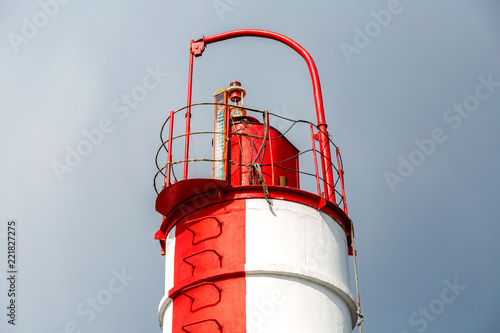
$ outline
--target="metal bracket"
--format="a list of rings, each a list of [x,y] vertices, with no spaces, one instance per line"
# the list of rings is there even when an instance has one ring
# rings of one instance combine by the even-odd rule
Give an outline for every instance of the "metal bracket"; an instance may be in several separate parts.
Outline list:
[[[181,327],[184,332],[190,333],[193,331],[188,330],[187,327],[192,326],[203,323],[208,322],[213,322],[217,325],[218,329],[219,332],[223,332],[222,327],[222,326],[217,320],[213,319],[204,319],[206,320],[202,320],[187,324]]]
[[[319,210],[326,206],[326,199],[323,197],[321,197],[318,203],[317,209]]]
[[[159,230],[155,233],[154,238],[156,240],[164,240],[166,239],[166,235],[161,229]]]
[[[185,223],[184,224],[185,228],[190,231],[193,235],[192,245],[196,245],[207,240],[219,237],[222,233],[222,223],[218,218],[214,217],[202,217],[204,218],[200,218],[189,221]],[[208,220],[213,220],[217,223],[219,228],[218,232],[208,236],[196,238],[197,232],[191,228],[190,227],[195,224],[207,221],[210,221]]]
[[[206,47],[204,37],[203,38],[203,39],[196,41],[191,40],[191,44],[190,51],[195,57],[197,57],[201,56]]]
[[[157,231],[154,236],[154,239],[159,240],[161,248],[161,255],[165,255],[166,253],[166,235],[161,229]]]
[[[183,295],[190,299],[191,301],[190,311],[193,313],[205,308],[209,307],[213,307],[220,303],[221,301],[221,297],[222,289],[215,284],[216,283],[208,282],[203,282],[186,288],[181,291]],[[189,295],[189,292],[197,289],[202,287],[204,286],[210,286],[214,288],[217,292],[217,300],[210,303],[209,303],[195,307],[195,303],[196,297]]]
[[[184,262],[192,267],[192,277],[194,274],[194,270],[195,272],[196,265],[188,261],[188,259],[189,259],[196,256],[206,252],[210,252],[215,254],[219,260],[219,267],[222,267],[222,255],[220,255],[217,251],[210,249],[207,249],[200,251],[190,255],[183,258],[183,262]]]

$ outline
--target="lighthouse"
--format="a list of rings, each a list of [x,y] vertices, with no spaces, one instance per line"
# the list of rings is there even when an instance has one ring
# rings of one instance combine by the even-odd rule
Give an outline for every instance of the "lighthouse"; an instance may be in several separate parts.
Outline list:
[[[347,213],[342,164],[339,149],[331,142],[324,113],[319,77],[313,59],[305,49],[286,36],[270,31],[246,29],[227,32],[191,41],[186,107],[170,112],[161,130],[161,144],[156,157],[158,170],[154,183],[157,192],[156,209],[162,216],[161,226],[155,235],[165,259],[165,292],[159,304],[158,318],[162,332],[223,333],[257,332],[262,333],[344,333],[351,332],[358,321],[359,305],[351,292],[348,259],[353,253],[353,227]],[[191,100],[194,58],[201,56],[207,45],[238,37],[255,37],[271,39],[289,46],[303,57],[309,69],[316,111],[315,120],[295,120],[271,113],[262,108],[249,108],[244,105],[245,96],[250,93],[240,81],[229,82],[227,87],[215,87],[211,102],[192,104]],[[287,130],[272,127],[275,117],[289,123]],[[296,139],[289,129],[300,127],[302,137]],[[192,123],[198,119],[203,128],[193,128]]]

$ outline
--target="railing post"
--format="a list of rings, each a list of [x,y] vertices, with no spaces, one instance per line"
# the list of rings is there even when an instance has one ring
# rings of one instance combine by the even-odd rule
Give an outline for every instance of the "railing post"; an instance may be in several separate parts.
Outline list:
[[[184,165],[184,169],[183,180],[187,179],[188,175],[188,170],[189,148],[189,142],[190,138],[189,134],[190,132],[191,106],[192,88],[193,66],[193,54],[191,50],[190,51],[189,71],[188,78],[188,86],[187,107],[185,116],[186,118],[186,129],[185,144]],[[192,45],[194,41],[192,39],[190,44]]]
[[[316,154],[315,143],[315,136],[312,122],[310,122],[311,135],[312,143],[312,148],[314,161],[315,167],[315,171],[317,186],[318,195],[321,196],[321,189],[320,184],[318,167]]]
[[[340,180],[342,195],[344,211],[347,215],[348,213],[346,199],[345,195],[344,184],[343,169],[341,168],[340,157],[339,149],[337,146],[336,150],[336,154],[338,165],[338,171]]]
[[[168,143],[167,169],[166,172],[165,187],[169,186],[170,184],[170,180],[172,161],[172,143],[173,131],[174,115],[174,111],[171,111],[170,114],[169,134]]]

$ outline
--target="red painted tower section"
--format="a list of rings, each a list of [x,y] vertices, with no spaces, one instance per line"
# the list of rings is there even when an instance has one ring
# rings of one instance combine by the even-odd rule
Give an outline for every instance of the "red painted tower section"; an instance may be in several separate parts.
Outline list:
[[[245,332],[245,322],[235,318],[245,318],[245,290],[244,267],[245,259],[244,236],[244,202],[235,202],[215,204],[189,216],[176,225],[175,238],[176,236],[174,283],[177,288],[170,291],[169,297],[174,300],[173,309],[173,321],[172,332],[181,332],[189,327],[189,331],[198,332],[217,332],[219,324],[228,332]]]

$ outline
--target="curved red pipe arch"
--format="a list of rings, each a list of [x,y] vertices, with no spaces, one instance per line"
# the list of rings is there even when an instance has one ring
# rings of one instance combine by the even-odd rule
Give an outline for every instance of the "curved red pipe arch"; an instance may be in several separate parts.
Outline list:
[[[317,119],[317,125],[319,130],[318,137],[320,144],[321,157],[323,172],[325,197],[329,200],[335,202],[335,197],[333,173],[331,166],[331,152],[328,137],[329,139],[323,104],[320,80],[316,66],[313,59],[306,49],[296,42],[288,37],[278,33],[264,30],[254,29],[240,29],[226,32],[202,38],[196,41],[191,40],[191,48],[188,91],[188,105],[191,105],[191,100],[193,56],[201,56],[206,45],[234,38],[243,37],[258,37],[272,39],[280,42],[292,48],[303,57],[308,67],[310,74],[312,83]],[[185,166],[185,179],[187,179],[187,166]],[[188,108],[187,115],[190,113]],[[189,115],[186,119],[188,122]]]

